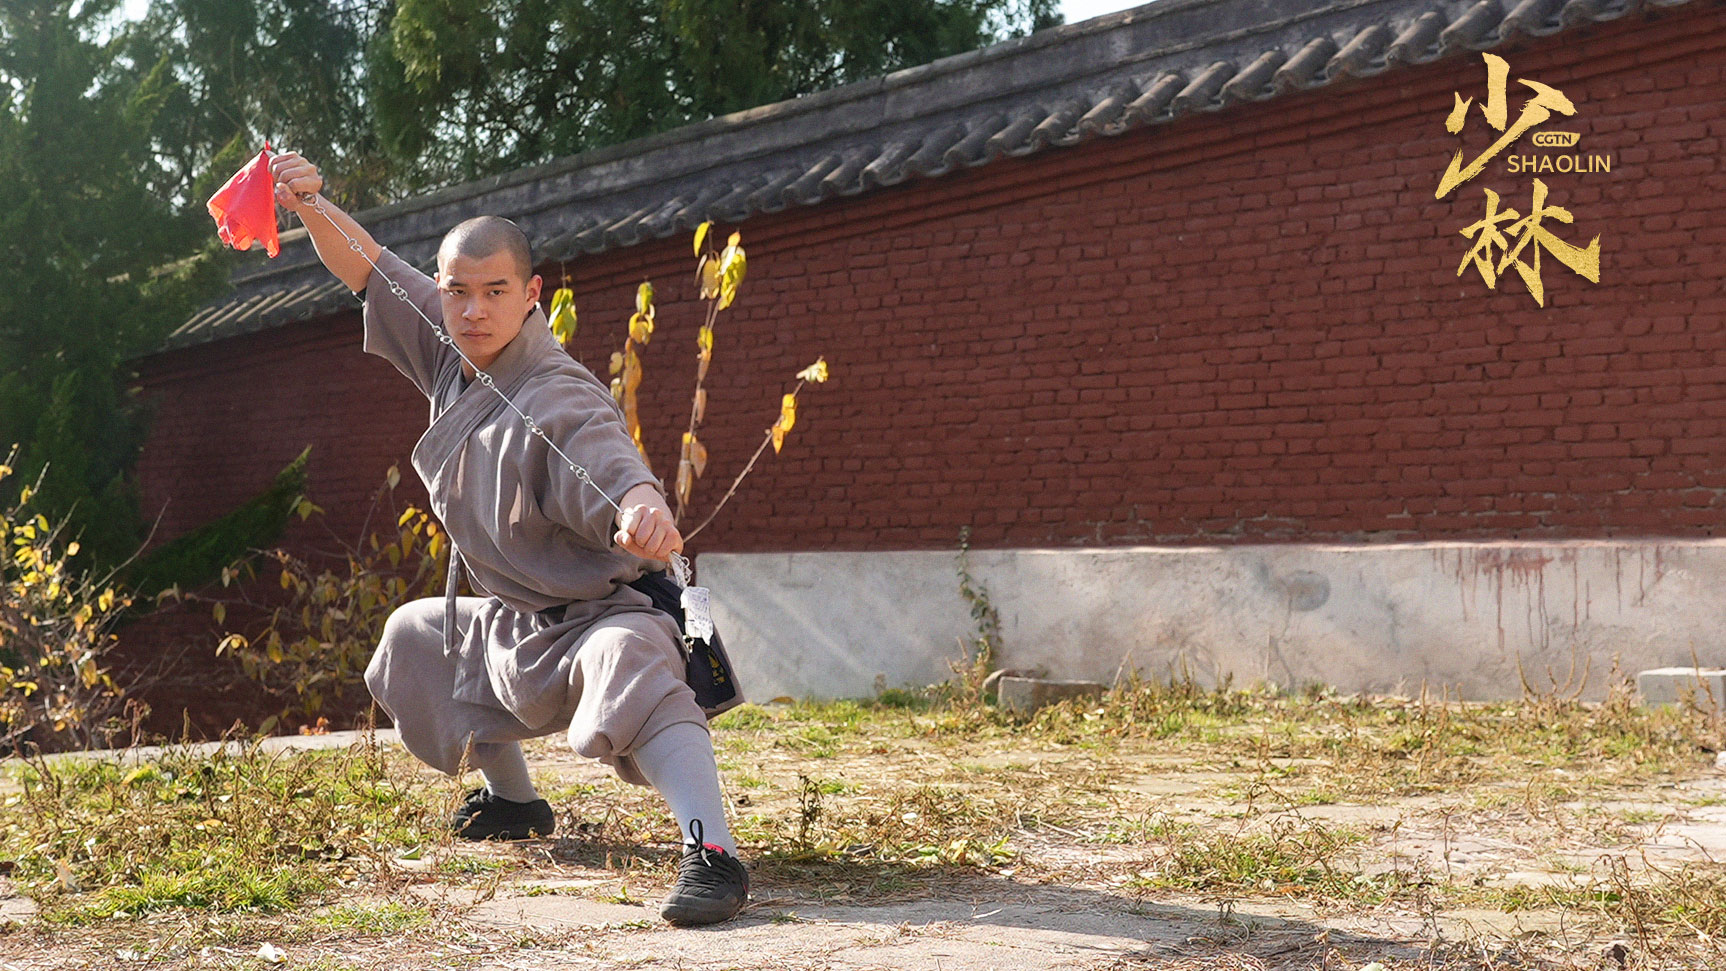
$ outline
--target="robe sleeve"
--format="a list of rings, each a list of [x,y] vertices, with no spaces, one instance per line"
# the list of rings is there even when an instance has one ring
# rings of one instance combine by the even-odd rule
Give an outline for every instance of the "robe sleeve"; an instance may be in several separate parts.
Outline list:
[[[446,360],[455,356],[454,349],[441,343],[436,334],[412,307],[417,307],[434,321],[442,322],[442,311],[435,284],[428,276],[411,266],[387,249],[382,249],[364,292],[364,351],[389,360],[429,398],[434,396],[435,377]],[[412,303],[411,307],[393,293],[383,273],[398,283]]]
[[[547,434],[563,452],[589,472],[594,484],[602,488],[607,496],[620,503],[628,491],[644,482],[662,488],[628,435],[621,412],[608,392],[594,380],[559,386],[555,420],[543,424]],[[555,452],[547,448],[546,489],[540,504],[547,517],[571,529],[593,549],[613,550],[618,511],[590,485],[580,480]]]

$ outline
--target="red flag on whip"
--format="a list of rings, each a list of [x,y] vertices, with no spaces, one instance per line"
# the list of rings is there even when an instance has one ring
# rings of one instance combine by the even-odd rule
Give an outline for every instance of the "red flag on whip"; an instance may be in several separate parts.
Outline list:
[[[264,150],[232,177],[208,200],[207,209],[217,224],[218,235],[223,242],[238,250],[251,249],[254,242],[262,242],[269,256],[274,259],[280,251],[275,212],[273,179],[269,170],[271,154],[267,141]]]

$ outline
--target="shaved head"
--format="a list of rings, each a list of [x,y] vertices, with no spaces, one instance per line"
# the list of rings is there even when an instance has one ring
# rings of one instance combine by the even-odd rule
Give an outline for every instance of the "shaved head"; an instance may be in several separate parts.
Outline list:
[[[498,216],[481,216],[461,222],[446,234],[439,247],[438,260],[441,267],[454,255],[482,259],[501,253],[507,254],[520,282],[525,284],[533,275],[533,263],[529,241],[526,236],[513,222]]]

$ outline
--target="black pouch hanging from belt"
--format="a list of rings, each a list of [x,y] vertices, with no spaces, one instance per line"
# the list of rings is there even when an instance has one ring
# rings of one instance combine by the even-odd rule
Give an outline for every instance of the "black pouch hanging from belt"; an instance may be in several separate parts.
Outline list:
[[[680,587],[662,571],[648,573],[627,585],[649,597],[654,607],[670,615],[676,623],[681,634],[686,662],[686,680],[694,692],[698,703],[709,719],[742,703],[744,699],[738,689],[734,671],[717,630],[709,641],[687,635]]]

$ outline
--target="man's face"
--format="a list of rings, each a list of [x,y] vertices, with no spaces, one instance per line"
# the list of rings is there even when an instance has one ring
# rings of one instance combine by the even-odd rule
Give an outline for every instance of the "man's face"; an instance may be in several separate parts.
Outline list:
[[[523,282],[510,256],[501,251],[484,257],[475,257],[457,253],[440,259],[439,272],[436,276],[445,326],[459,349],[481,370],[488,369],[509,343],[517,336],[526,317],[536,305],[541,291],[542,281],[538,274]]]

